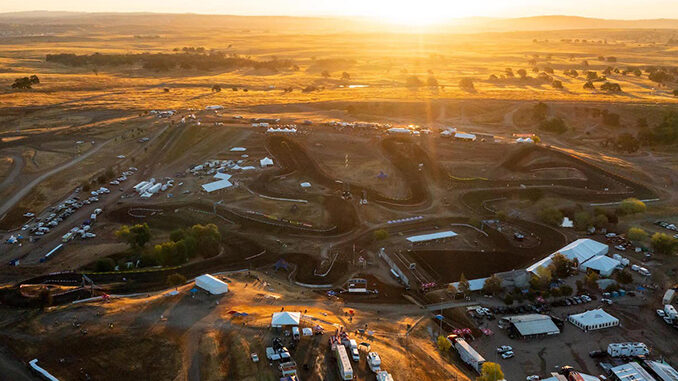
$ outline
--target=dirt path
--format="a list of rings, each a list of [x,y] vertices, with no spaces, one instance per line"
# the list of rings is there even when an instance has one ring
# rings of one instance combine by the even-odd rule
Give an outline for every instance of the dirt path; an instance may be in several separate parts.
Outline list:
[[[22,381],[36,381],[40,379],[34,376],[33,376],[25,366],[10,355],[5,349],[0,347],[0,365],[1,375],[3,380]]]
[[[12,195],[12,197],[5,201],[4,204],[0,205],[0,217],[6,213],[17,203],[31,191],[37,185],[51,176],[60,172],[80,162],[97,152],[111,141],[113,140],[111,139],[100,144],[96,147],[88,151],[84,154],[70,161],[50,170],[39,176]]]
[[[12,183],[13,183],[16,178],[21,172],[24,166],[24,161],[22,155],[9,155],[13,162],[12,167],[9,173],[5,179],[0,183],[0,192],[2,192]]]

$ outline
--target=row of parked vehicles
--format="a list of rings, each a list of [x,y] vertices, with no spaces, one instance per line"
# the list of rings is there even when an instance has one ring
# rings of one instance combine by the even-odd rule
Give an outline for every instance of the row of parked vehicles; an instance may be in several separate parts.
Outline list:
[[[121,176],[109,182],[110,185],[118,185],[123,182],[127,180],[128,176],[130,176],[137,170],[135,167],[131,167],[127,170],[129,171],[124,171]]]

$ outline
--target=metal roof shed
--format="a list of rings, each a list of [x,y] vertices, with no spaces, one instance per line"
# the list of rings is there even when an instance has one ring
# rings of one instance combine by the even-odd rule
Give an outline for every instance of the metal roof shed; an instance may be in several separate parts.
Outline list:
[[[228,284],[209,274],[205,274],[200,276],[195,279],[195,284],[196,286],[205,290],[214,295],[218,295],[223,294],[228,292]]]

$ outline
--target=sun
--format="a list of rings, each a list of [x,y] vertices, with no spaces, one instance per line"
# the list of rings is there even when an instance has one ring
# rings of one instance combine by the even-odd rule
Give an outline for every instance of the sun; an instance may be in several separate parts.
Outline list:
[[[425,26],[443,23],[457,17],[467,16],[470,10],[468,5],[460,2],[450,0],[446,1],[434,0],[411,0],[407,1],[397,0],[388,1],[384,0],[365,0],[361,6],[363,13],[381,22],[413,26]]]

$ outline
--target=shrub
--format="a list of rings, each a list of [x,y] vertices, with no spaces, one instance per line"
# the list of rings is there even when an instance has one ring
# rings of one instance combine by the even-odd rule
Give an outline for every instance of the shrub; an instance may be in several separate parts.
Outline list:
[[[627,198],[621,202],[619,207],[618,212],[623,215],[629,215],[638,213],[642,213],[646,211],[646,205],[641,201],[635,198]]]
[[[552,132],[560,134],[567,131],[567,127],[563,119],[557,117],[547,120],[541,121],[539,128],[545,131]]]
[[[375,230],[373,234],[375,240],[380,241],[385,239],[389,237],[389,234],[387,230],[383,229],[378,229],[380,230]]]
[[[673,253],[676,249],[678,245],[678,241],[669,235],[664,233],[654,233],[651,239],[651,243],[653,250],[660,254],[664,254],[668,255]]]
[[[167,278],[167,284],[172,287],[177,286],[184,284],[187,280],[186,277],[181,274],[177,273],[176,273],[169,275]]]
[[[539,216],[541,221],[549,225],[554,226],[560,226],[563,220],[563,216],[562,212],[557,209],[552,207],[548,207],[541,211]]]
[[[95,271],[98,272],[106,272],[113,271],[115,267],[115,263],[113,259],[109,258],[101,258],[96,261],[95,266]]]

